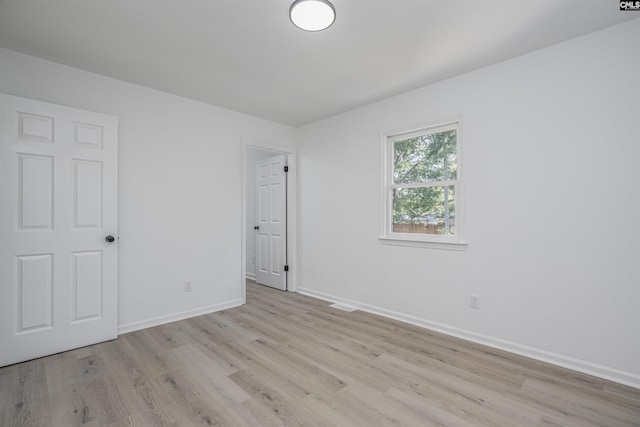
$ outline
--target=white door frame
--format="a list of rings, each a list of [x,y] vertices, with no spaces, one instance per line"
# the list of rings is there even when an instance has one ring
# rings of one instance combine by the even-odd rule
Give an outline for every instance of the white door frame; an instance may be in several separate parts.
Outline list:
[[[241,160],[242,164],[241,177],[242,204],[241,235],[241,290],[242,302],[246,304],[246,259],[247,217],[246,213],[247,205],[246,179],[247,171],[247,150],[254,149],[265,151],[271,151],[275,154],[285,154],[289,168],[287,176],[287,260],[289,267],[287,282],[287,292],[297,292],[298,276],[297,269],[298,265],[297,260],[297,186],[296,149],[289,147],[243,138]]]

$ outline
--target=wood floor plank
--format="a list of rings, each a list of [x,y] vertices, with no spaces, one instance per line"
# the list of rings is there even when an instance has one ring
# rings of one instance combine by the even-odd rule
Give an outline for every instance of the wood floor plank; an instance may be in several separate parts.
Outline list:
[[[309,395],[299,400],[303,406],[309,409],[317,418],[321,418],[332,426],[354,427],[358,426],[349,415],[346,415],[338,411],[329,403],[318,395]]]
[[[297,403],[298,399],[291,399],[284,395],[281,390],[275,387],[271,386],[269,379],[260,378],[256,372],[244,371],[240,371],[231,375],[232,379],[253,397],[256,402],[268,410],[276,417],[282,421],[284,425],[291,426],[317,425],[312,414]]]
[[[258,404],[254,399],[250,399],[234,407],[234,408],[245,421],[243,425],[267,427],[281,427],[285,425],[282,420],[274,416],[264,405]]]
[[[49,414],[53,425],[58,425],[79,426],[91,420],[87,408],[79,396],[78,390],[82,387],[82,376],[79,370],[80,366],[77,363],[77,359],[73,357],[68,357],[64,358],[56,358],[48,361],[46,365],[46,371],[48,387],[48,393],[51,404],[51,410]]]
[[[382,355],[380,359],[376,362],[380,368],[390,372],[396,379],[394,387],[410,392],[427,399],[464,419],[477,424],[490,425],[505,425],[509,419],[509,414],[495,409],[496,402],[500,402],[500,395],[496,390],[489,387],[475,385],[471,379],[445,373],[434,369],[424,370],[418,368],[405,361],[390,355]],[[517,415],[516,420],[521,421],[524,415],[515,411]]]
[[[569,419],[578,420],[586,425],[590,424],[613,427],[618,426],[640,426],[640,413],[633,411],[627,411],[624,407],[617,405],[612,405],[600,400],[551,385],[533,378],[527,378],[518,394],[528,399],[528,401],[543,405],[547,408],[563,414]]]
[[[603,386],[603,390],[605,398],[611,397],[615,403],[624,405],[635,411],[640,412],[640,389],[636,389],[622,385],[610,382],[608,382]]]
[[[200,350],[215,362],[217,366],[224,370],[227,375],[237,372],[238,368],[234,363],[234,359],[227,354],[224,349],[227,341],[218,340],[216,336],[205,329],[200,329],[189,322],[193,319],[188,319],[184,321],[171,324],[172,333],[179,337],[192,346]]]
[[[328,302],[301,295],[247,283],[247,305],[126,334],[115,340],[7,367],[0,368],[0,426],[90,427],[95,426],[274,426],[519,426],[640,426],[640,389],[636,389],[364,312],[346,312],[332,308]]]
[[[363,360],[358,360],[330,346],[328,347],[309,341],[301,341],[296,339],[289,341],[286,345],[287,349],[301,357],[311,364],[314,364],[324,371],[329,373],[347,384],[358,383],[362,383],[377,391],[383,392],[389,389],[395,378],[387,372],[377,370],[377,368],[367,363]]]
[[[47,426],[51,425],[47,415],[50,410],[49,396],[47,392],[47,386],[45,368],[42,358],[27,364],[19,364],[8,368],[11,372],[13,379],[11,386],[11,391],[8,396],[8,400],[5,404],[3,418],[3,425],[10,426]]]
[[[279,328],[268,323],[258,322],[245,314],[238,311],[228,311],[227,316],[242,327],[252,332],[263,339],[265,338],[272,341],[280,343],[288,341],[291,338],[286,334],[282,333]]]
[[[180,420],[187,420],[196,425],[217,426],[234,426],[241,425],[242,421],[235,411],[232,410],[211,397],[198,383],[183,375],[179,371],[175,371],[164,374],[153,380],[162,394],[164,401],[171,401],[178,412]]]
[[[430,399],[424,399],[416,393],[413,393],[393,387],[385,393],[385,397],[395,401],[397,406],[403,407],[403,410],[412,412],[427,423],[440,426],[455,426],[464,427],[473,426],[473,423],[456,415],[451,411]]]
[[[151,380],[141,369],[139,362],[145,362],[132,358],[128,358],[121,361],[116,361],[109,366],[109,371],[119,385],[120,391],[128,405],[132,414],[139,414],[146,419],[154,419],[153,424],[164,425],[177,425],[178,419],[174,417],[173,402],[166,402],[158,389]]]
[[[328,406],[334,411],[350,419],[352,423],[358,426],[374,426],[384,424],[381,416],[377,413],[375,405],[376,399],[382,398],[382,393],[378,391],[365,387],[359,389],[356,382],[352,382],[336,393],[329,395],[317,395],[312,397]],[[360,391],[364,389],[366,393]]]
[[[227,348],[230,354],[232,354],[246,366],[241,372],[250,372],[254,378],[268,384],[290,399],[299,399],[309,394],[308,386],[298,378],[290,375],[285,374],[286,370],[279,362],[272,360],[261,354],[248,344],[242,343],[230,343]],[[237,373],[231,375],[233,378]]]
[[[290,352],[282,345],[272,344],[264,340],[260,339],[248,344],[258,352],[280,362],[286,370],[281,373],[284,375],[291,375],[299,379],[300,382],[304,383],[306,388],[319,393],[334,393],[345,387],[346,383],[339,378],[321,369],[317,366]]]
[[[184,345],[185,343],[174,334],[171,329],[169,325],[162,325],[154,328],[150,328],[144,331],[154,340],[152,341],[166,350],[170,350]]]
[[[221,398],[229,404],[238,404],[247,400],[251,397],[235,383],[227,377],[229,374],[225,368],[217,363],[214,359],[208,357],[205,353],[190,345],[185,345],[169,351],[170,355],[172,370],[183,372],[213,396]]]

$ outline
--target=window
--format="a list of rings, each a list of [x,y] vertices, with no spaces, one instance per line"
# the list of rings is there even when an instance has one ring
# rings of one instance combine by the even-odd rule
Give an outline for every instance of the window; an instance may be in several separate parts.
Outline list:
[[[465,246],[464,233],[463,189],[461,178],[461,138],[459,121],[443,125],[428,127],[415,131],[384,135],[382,139],[383,148],[384,194],[383,230],[380,240],[384,243],[425,246],[436,246],[459,248]]]

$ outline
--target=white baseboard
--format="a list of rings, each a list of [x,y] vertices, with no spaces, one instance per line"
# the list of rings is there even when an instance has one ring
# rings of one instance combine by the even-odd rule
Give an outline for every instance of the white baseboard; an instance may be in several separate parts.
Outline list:
[[[118,330],[118,334],[123,334],[160,325],[197,316],[211,313],[235,307],[242,305],[242,299],[238,299],[222,303],[198,308],[175,313],[150,319],[119,325]]]
[[[256,274],[248,272],[246,272],[246,279],[254,281],[256,280]]]
[[[299,286],[298,293],[328,301],[342,303],[354,306],[363,311],[400,321],[473,342],[562,367],[570,369],[597,377],[640,389],[640,375],[622,371],[612,368],[526,346],[485,335],[420,318],[415,316],[397,312],[320,292],[305,288]]]

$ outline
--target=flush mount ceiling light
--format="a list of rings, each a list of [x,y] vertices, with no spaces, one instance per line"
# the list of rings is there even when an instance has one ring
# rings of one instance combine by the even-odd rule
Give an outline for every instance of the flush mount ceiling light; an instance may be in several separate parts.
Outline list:
[[[320,31],[325,29],[332,25],[335,19],[336,15],[334,7],[328,0],[297,0],[291,5],[289,13],[292,23],[301,29],[308,31]]]

